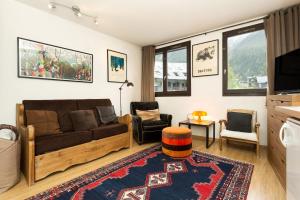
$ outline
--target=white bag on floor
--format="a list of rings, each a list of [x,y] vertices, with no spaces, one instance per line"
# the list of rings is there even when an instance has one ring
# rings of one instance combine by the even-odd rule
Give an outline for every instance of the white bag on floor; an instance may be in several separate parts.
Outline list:
[[[16,139],[16,134],[14,133],[15,132],[9,129],[3,129],[1,130],[0,131],[0,139],[3,139],[15,141]]]

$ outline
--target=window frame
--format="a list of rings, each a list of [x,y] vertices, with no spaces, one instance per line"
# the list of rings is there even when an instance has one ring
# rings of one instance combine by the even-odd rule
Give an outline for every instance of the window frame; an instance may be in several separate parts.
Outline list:
[[[163,91],[161,92],[155,92],[155,97],[161,97],[180,96],[191,96],[191,41],[187,41],[182,43],[181,43],[156,49],[155,54],[155,55],[160,54],[164,55],[163,56]],[[168,68],[167,63],[168,65],[167,55],[168,51],[179,49],[185,47],[187,50],[187,90],[185,91],[169,91],[167,90],[168,86]]]
[[[249,33],[261,30],[265,30],[264,24],[263,23],[259,23],[259,24],[252,25],[245,27],[225,32],[223,32],[223,83],[223,96],[266,96],[267,94],[267,89],[238,89],[232,90],[234,89],[228,89],[228,50],[227,52],[228,46],[228,38],[239,35],[247,33]]]

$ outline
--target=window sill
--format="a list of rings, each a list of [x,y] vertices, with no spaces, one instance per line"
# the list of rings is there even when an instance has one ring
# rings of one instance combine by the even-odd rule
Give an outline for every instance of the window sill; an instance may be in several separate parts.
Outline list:
[[[177,92],[170,92],[166,93],[162,92],[157,92],[155,93],[155,97],[169,97],[184,96],[191,96],[191,92],[189,91],[179,92],[179,91]]]
[[[267,96],[267,89],[255,90],[257,89],[252,90],[254,89],[248,89],[244,90],[227,90],[223,91],[223,96]]]

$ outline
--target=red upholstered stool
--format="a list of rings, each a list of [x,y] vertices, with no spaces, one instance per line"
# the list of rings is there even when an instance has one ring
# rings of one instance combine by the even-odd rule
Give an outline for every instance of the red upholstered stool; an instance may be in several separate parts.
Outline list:
[[[163,153],[169,156],[177,158],[186,157],[192,154],[192,133],[190,129],[181,127],[168,127],[163,129],[162,134],[162,149]]]

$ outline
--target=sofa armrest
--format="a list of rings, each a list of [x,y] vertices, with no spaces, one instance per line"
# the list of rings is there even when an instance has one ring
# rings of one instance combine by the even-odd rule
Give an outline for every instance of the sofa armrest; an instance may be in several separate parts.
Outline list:
[[[143,140],[143,134],[142,121],[141,117],[140,117],[136,115],[132,115],[133,132],[133,134],[135,138],[138,143],[138,144],[142,144]]]
[[[27,127],[23,126],[19,126],[19,128],[18,129],[21,135],[21,162],[21,168],[24,174],[26,180],[29,186],[35,183],[35,175],[34,177],[35,171],[35,143],[34,138],[35,140],[34,127],[30,125]]]
[[[127,125],[132,123],[132,119],[131,115],[127,114],[126,115],[119,117],[118,118],[118,122],[120,123],[127,124]]]
[[[118,118],[118,122],[121,123],[126,124],[128,127],[129,139],[130,145],[129,147],[131,148],[133,143],[132,136],[133,138],[132,133],[132,119],[131,115],[127,114]]]
[[[172,115],[166,114],[160,114],[160,117],[162,121],[168,122],[169,126],[171,126],[172,119]]]
[[[24,124],[24,119],[25,113],[23,104],[17,104],[16,107],[16,121],[17,129],[20,135],[21,139],[21,168],[25,177],[26,180],[29,186],[33,184],[35,180],[35,175],[34,177],[35,171],[35,133],[34,126],[30,125],[26,127]]]

